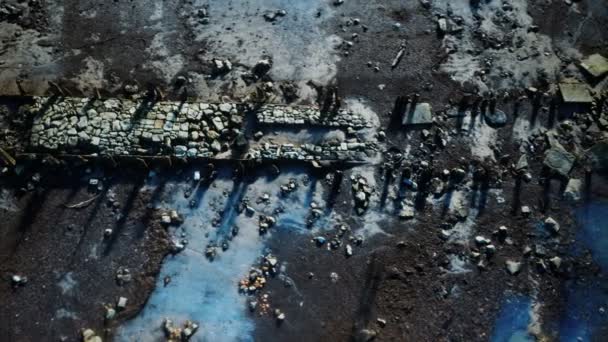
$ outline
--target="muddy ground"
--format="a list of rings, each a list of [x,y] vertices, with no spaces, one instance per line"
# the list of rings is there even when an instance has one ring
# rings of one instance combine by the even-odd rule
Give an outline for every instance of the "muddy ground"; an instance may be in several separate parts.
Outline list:
[[[29,176],[4,180],[2,197],[4,224],[2,235],[2,301],[5,305],[2,314],[2,331],[7,341],[48,340],[79,340],[79,330],[88,327],[105,335],[104,330],[113,328],[114,320],[104,322],[107,304],[112,308],[120,297],[127,297],[129,301],[126,309],[118,314],[119,321],[134,316],[152,291],[161,262],[168,251],[167,235],[156,210],[148,206],[154,194],[141,188],[140,175],[133,177],[120,173],[107,173],[101,177],[104,188],[100,190],[89,185],[90,174],[77,167],[65,168],[46,166],[42,168],[38,166],[23,170]],[[121,285],[116,276],[120,268],[129,269],[133,279]],[[12,286],[11,277],[17,273],[27,277],[27,286]],[[32,190],[25,190],[33,175],[37,179]],[[116,233],[111,239],[104,236],[104,229],[111,229]],[[42,170],[36,176],[33,170]],[[83,202],[76,208],[68,208]]]
[[[521,130],[521,119],[552,129],[572,112],[540,111],[530,98],[517,105],[515,99],[532,87],[553,93],[555,83],[569,75],[586,82],[572,61],[590,53],[608,54],[607,31],[608,7],[600,1],[513,2],[515,6],[527,5],[519,21],[537,24],[542,58],[528,65],[529,58],[521,62],[521,68],[535,70],[530,74],[517,74],[518,64],[492,54],[506,54],[507,48],[493,50],[486,45],[495,43],[471,34],[470,45],[453,54],[446,52],[446,42],[437,32],[436,16],[446,12],[443,0],[427,8],[417,1],[346,1],[342,6],[332,6],[330,1],[311,1],[309,5],[284,1],[226,1],[221,4],[202,1],[45,1],[31,2],[24,15],[2,17],[0,38],[5,45],[0,51],[0,94],[10,95],[128,96],[124,85],[137,85],[141,92],[156,88],[167,98],[245,101],[254,88],[266,81],[275,82],[273,102],[287,102],[280,85],[294,84],[299,88],[297,104],[314,104],[318,95],[314,85],[337,85],[341,98],[358,100],[376,115],[388,135],[384,146],[406,151],[412,165],[428,160],[436,174],[458,167],[468,170],[481,169],[497,175],[500,183],[457,185],[453,190],[476,188],[483,197],[469,241],[446,242],[440,231],[445,224],[459,221],[448,212],[449,200],[434,204],[419,200],[415,221],[399,221],[396,216],[386,214],[376,221],[382,232],[370,235],[349,259],[342,250],[331,251],[314,246],[311,235],[282,230],[273,234],[267,245],[287,266],[290,285],[275,277],[263,291],[270,295],[272,305],[286,313],[287,320],[278,326],[272,314],[251,313],[256,325],[253,340],[354,341],[364,328],[376,331],[379,341],[489,341],[506,292],[520,293],[535,297],[540,305],[541,340],[560,340],[560,322],[566,310],[565,287],[569,281],[604,276],[588,251],[574,256],[569,252],[576,241],[575,209],[587,203],[608,197],[606,181],[600,173],[586,173],[584,160],[577,164],[570,177],[586,180],[585,201],[572,205],[561,197],[567,179],[548,177],[542,165],[542,139],[529,162],[533,180],[526,183],[512,170],[522,148],[517,140],[534,135],[534,127]],[[0,285],[0,300],[7,308],[0,313],[0,334],[10,341],[77,340],[82,328],[90,328],[111,339],[115,327],[136,315],[154,289],[155,277],[168,250],[167,234],[151,204],[158,200],[143,186],[146,172],[127,175],[121,170],[105,170],[101,192],[87,185],[91,176],[82,168],[53,169],[39,164],[3,180],[0,267],[4,281]],[[451,136],[445,149],[423,138],[422,128],[396,129],[391,115],[397,96],[419,94],[421,102],[429,102],[437,113],[471,93],[480,93],[492,90],[499,98],[497,107],[508,114],[508,123],[488,140],[461,130],[461,119],[438,115],[431,137],[441,128]],[[508,226],[509,240],[497,243],[497,253],[480,269],[470,258],[476,234],[491,238],[500,225]],[[27,141],[27,120],[13,113],[2,115],[3,145],[20,150]],[[370,223],[353,213],[349,176],[359,170],[348,170],[334,209],[353,230]],[[539,255],[523,256],[524,247],[539,244],[564,261],[561,269],[542,272],[535,266]],[[258,83],[248,84],[241,77],[264,55],[274,56],[273,71]],[[381,159],[370,166],[378,195],[399,181],[388,180]],[[128,308],[109,324],[104,324],[104,303],[115,303],[120,295],[129,298]],[[549,215],[562,225],[558,236],[549,239],[537,230],[538,223]],[[212,58],[229,58],[235,67],[229,74],[213,75]],[[130,268],[135,280],[119,287],[115,273],[120,266]],[[495,61],[482,78],[478,72],[472,78],[464,69],[476,69],[486,57]],[[524,269],[512,276],[503,267],[506,260],[522,260]],[[269,23],[261,14],[274,8],[287,10],[287,15]],[[27,275],[28,284],[14,288],[9,278],[16,273]],[[454,255],[466,260],[465,271],[453,271],[451,261]],[[69,209],[64,206],[82,201],[99,196],[83,209]],[[608,336],[605,324],[589,339],[599,341]],[[403,45],[406,51],[397,66],[391,69],[391,62]],[[119,231],[114,241],[103,238],[106,227]],[[113,208],[107,201],[109,191],[114,192],[118,204]],[[28,191],[27,184],[37,171],[42,176]],[[531,206],[532,214],[526,218],[520,213],[523,205]],[[174,85],[180,75],[189,79],[185,87]],[[469,2],[453,2],[456,14]],[[340,276],[334,284],[329,276],[332,271]],[[601,82],[593,84],[599,92],[606,87]],[[514,71],[516,76],[499,76],[506,71]],[[175,169],[163,175],[175,178]],[[348,49],[342,41],[354,42]],[[208,16],[198,13],[207,8]]]

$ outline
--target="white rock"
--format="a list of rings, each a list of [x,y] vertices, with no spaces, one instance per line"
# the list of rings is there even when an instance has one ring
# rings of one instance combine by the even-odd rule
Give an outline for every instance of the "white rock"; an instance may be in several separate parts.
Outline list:
[[[522,266],[521,262],[511,261],[513,260],[507,260],[505,264],[508,271],[511,275],[514,275],[520,272]]]
[[[232,108],[232,105],[228,103],[223,103],[219,105],[219,107],[220,111],[224,113],[229,114]]]
[[[575,202],[580,200],[581,196],[582,181],[578,179],[570,179],[567,184],[566,188],[564,192],[564,198],[567,200]]]
[[[118,298],[117,307],[120,310],[124,310],[126,308],[127,304],[127,298],[123,297]]]
[[[549,217],[545,220],[544,224],[546,229],[548,229],[551,233],[556,234],[559,232],[560,228],[560,224],[551,217]]]

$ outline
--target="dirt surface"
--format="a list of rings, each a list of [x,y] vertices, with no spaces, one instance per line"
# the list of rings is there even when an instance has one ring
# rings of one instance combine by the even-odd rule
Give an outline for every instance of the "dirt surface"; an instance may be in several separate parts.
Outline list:
[[[146,208],[153,194],[141,188],[141,183],[135,178],[122,174],[107,173],[103,178],[104,190],[98,191],[89,186],[88,181],[91,176],[82,169],[45,167],[32,191],[25,191],[27,176],[3,180],[3,224],[0,268],[2,273],[1,297],[4,307],[0,328],[7,341],[64,340],[79,340],[81,329],[91,328],[103,336],[120,322],[136,315],[154,287],[160,263],[168,251],[167,235],[160,223],[155,210]],[[127,309],[118,313],[116,319],[104,321],[106,313],[105,305],[114,306],[119,297],[128,297]],[[129,268],[133,280],[119,286],[116,276],[119,268]],[[11,277],[16,274],[27,277],[27,283],[24,287],[12,285]],[[104,237],[104,229],[113,229],[113,237]],[[89,201],[81,208],[67,208],[84,201]],[[28,176],[37,168],[23,170]]]
[[[0,95],[56,95],[118,97],[151,92],[165,98],[245,102],[253,99],[255,89],[264,89],[267,102],[320,105],[326,91],[334,86],[344,106],[366,113],[374,123],[373,129],[357,133],[260,127],[265,136],[259,141],[306,142],[339,136],[380,142],[380,157],[345,170],[339,192],[315,231],[276,229],[260,244],[278,257],[283,268],[259,293],[236,298],[254,332],[239,340],[289,341],[503,341],[499,322],[507,299],[516,294],[532,300],[526,341],[603,340],[608,334],[606,316],[606,271],[598,254],[585,240],[579,212],[608,198],[605,170],[595,169],[586,152],[606,139],[607,79],[593,80],[578,67],[581,59],[596,52],[608,57],[608,7],[604,1],[379,1],[349,0],[336,7],[332,1],[245,0],[216,2],[198,1],[43,1],[20,2],[24,14],[0,15],[0,87]],[[119,327],[134,323],[152,293],[166,293],[155,285],[169,247],[169,235],[159,222],[158,202],[172,204],[169,194],[162,198],[145,185],[148,173],[125,174],[125,169],[86,172],[86,167],[53,168],[45,163],[19,170],[9,166],[3,171],[0,243],[0,300],[7,308],[0,313],[0,334],[10,341],[77,340],[82,328],[90,328],[111,340]],[[12,152],[26,150],[29,119],[15,98],[2,98],[0,146]],[[433,106],[434,123],[425,126],[403,127],[393,112],[399,95]],[[228,204],[197,221],[208,235],[216,228],[212,218],[229,213],[237,188],[223,187],[237,177],[227,177],[195,195],[220,198]],[[594,105],[563,105],[556,84],[573,80],[586,84],[595,96]],[[556,141],[577,158],[568,176],[554,174],[544,165],[545,153]],[[356,214],[350,177],[360,173],[372,184],[371,204],[364,215]],[[337,224],[345,224],[349,230],[336,250],[314,244],[315,236],[334,237]],[[323,180],[337,170],[308,170],[327,202],[332,186]],[[104,304],[114,304],[123,295],[129,304],[114,321],[104,323]],[[582,198],[572,203],[563,194],[570,178],[583,181]],[[271,71],[252,82],[251,70],[259,59],[268,57],[273,63]],[[118,267],[130,268],[134,280],[119,287],[115,278]],[[579,287],[597,283],[588,302],[572,295]],[[262,300],[268,294],[269,310],[248,311],[246,302]],[[404,197],[415,211],[414,219],[398,219]],[[488,118],[497,108],[506,114],[505,124],[489,126]],[[542,222],[550,216],[561,225],[558,233],[550,235]],[[214,71],[214,59],[232,61],[231,72]],[[446,189],[434,196],[428,181],[441,178]],[[191,182],[177,167],[162,177]],[[507,260],[522,263],[515,275],[506,270]],[[28,283],[14,287],[11,276],[27,275]],[[92,189],[88,182],[92,177],[102,179],[103,190]],[[95,197],[92,202],[79,210],[64,207]],[[492,253],[476,237],[488,238],[496,250]],[[456,182],[451,175],[455,169],[463,169],[464,179]],[[348,241],[348,235],[363,235],[361,246]],[[516,170],[521,155],[527,156],[528,168]],[[282,9],[287,13],[269,20],[263,15]],[[273,310],[279,309],[288,317],[279,324]],[[439,19],[446,19],[449,32],[439,32]],[[253,123],[244,130],[250,139],[258,129]],[[140,329],[160,331],[161,321]],[[352,244],[353,256],[345,255],[345,244]],[[111,239],[103,237],[106,227],[114,230]],[[404,180],[418,183],[416,190],[404,185]],[[206,339],[202,328],[192,340]],[[393,68],[393,62],[401,48],[404,53]],[[507,227],[506,237],[497,232],[500,226]],[[569,325],[580,321],[585,331]],[[107,202],[113,191],[117,205]],[[274,192],[271,201],[285,201]],[[464,216],[458,211],[459,203],[467,210]],[[271,168],[256,166],[262,174]],[[275,182],[258,187],[276,188]],[[250,185],[263,177],[256,174]]]

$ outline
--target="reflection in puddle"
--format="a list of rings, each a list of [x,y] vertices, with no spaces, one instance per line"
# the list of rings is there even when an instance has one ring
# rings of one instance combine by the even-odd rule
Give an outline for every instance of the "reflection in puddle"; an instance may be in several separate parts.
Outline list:
[[[154,291],[140,314],[118,330],[116,341],[149,341],[162,340],[163,333],[161,327],[164,318],[169,318],[178,324],[191,320],[199,322],[200,328],[191,341],[251,341],[254,324],[246,306],[247,297],[238,293],[238,282],[247,272],[264,250],[264,242],[272,233],[272,229],[292,229],[306,231],[306,222],[311,200],[314,195],[316,180],[310,178],[305,183],[305,173],[296,171],[284,172],[272,181],[264,177],[243,179],[235,182],[227,170],[220,170],[218,177],[204,193],[195,192],[197,206],[190,208],[190,199],[183,195],[188,186],[185,182],[173,184],[167,188],[168,207],[175,209],[184,216],[184,223],[171,232],[177,236],[183,234],[188,241],[187,249],[176,255],[167,257],[164,262]],[[219,248],[213,262],[207,259],[204,252],[209,243],[221,243],[231,235],[236,225],[239,233],[231,239],[229,247],[226,251]],[[258,228],[258,214],[277,215],[277,225],[271,229],[267,235],[260,236]],[[284,196],[280,196],[280,186],[288,181],[294,177],[300,185],[298,190]],[[237,209],[242,199],[247,199],[255,214],[249,215]],[[218,227],[213,227],[211,222],[223,211]],[[270,202],[255,201],[265,194],[270,194]],[[165,277],[171,277],[171,282],[164,286]],[[280,207],[284,209],[282,213],[275,214],[275,210]]]
[[[566,308],[560,323],[560,341],[589,341],[600,337],[597,329],[608,326],[608,315],[604,313],[608,304],[608,282],[602,273],[594,277],[569,281],[565,286]],[[608,202],[601,202],[597,201],[586,205],[577,212],[577,219],[581,228],[577,236],[577,240],[582,242],[585,248],[591,250],[593,258],[599,265],[604,273],[608,268],[608,211]]]
[[[528,332],[528,328],[532,321],[532,308],[533,302],[531,298],[519,295],[509,295],[502,307],[496,322],[491,340],[494,342],[531,342],[535,340]]]

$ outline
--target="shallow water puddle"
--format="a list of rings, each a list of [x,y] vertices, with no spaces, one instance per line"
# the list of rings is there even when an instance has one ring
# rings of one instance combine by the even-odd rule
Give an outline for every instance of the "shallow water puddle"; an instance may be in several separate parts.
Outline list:
[[[603,273],[608,269],[608,201],[598,201],[587,204],[577,212],[577,219],[581,227],[577,236],[578,240],[583,242],[585,248],[590,249],[594,259],[600,266],[602,272],[593,278],[581,279],[570,281],[566,284],[564,294],[566,298],[565,311],[560,322],[559,332],[561,341],[584,341],[597,340],[597,328],[608,326],[608,316],[605,312],[608,307],[608,281]]]
[[[178,238],[183,230],[188,241],[187,249],[176,255],[167,257],[163,264],[154,292],[140,314],[118,330],[116,341],[153,341],[162,339],[163,333],[161,326],[164,318],[169,318],[179,325],[188,320],[199,322],[199,331],[193,336],[192,341],[251,341],[254,325],[246,305],[247,297],[238,293],[238,281],[245,275],[264,250],[265,242],[274,229],[292,229],[306,231],[306,221],[310,205],[315,192],[316,180],[302,181],[306,174],[296,171],[284,172],[275,179],[246,177],[235,182],[226,170],[221,170],[219,176],[207,190],[198,195],[200,199],[194,207],[190,208],[190,198],[186,198],[183,191],[189,187],[186,183],[177,183],[168,188],[168,208],[174,208],[184,215],[184,223],[172,233]],[[279,206],[285,210],[277,215],[277,225],[266,235],[260,235],[258,228],[258,214],[272,215]],[[211,243],[220,244],[227,239],[231,239],[229,248],[223,252],[219,247],[214,261],[209,261],[204,254],[206,247]],[[284,196],[280,195],[280,187],[292,178],[297,179],[299,186],[297,190]],[[255,214],[240,213],[237,208],[242,199],[247,199]],[[211,223],[220,210],[224,213],[217,228],[212,227]],[[270,194],[270,201],[255,201],[265,194]],[[237,236],[231,237],[235,225],[239,228]],[[165,286],[163,280],[169,276],[172,280]]]
[[[520,295],[508,295],[496,321],[491,341],[496,342],[531,342],[536,339],[528,333],[528,328],[532,321],[533,300],[529,297]]]

